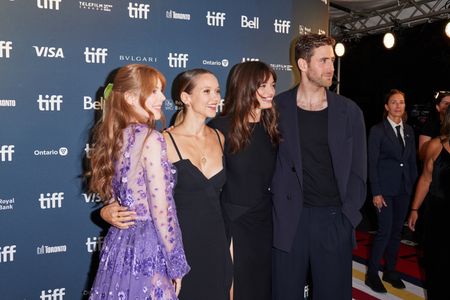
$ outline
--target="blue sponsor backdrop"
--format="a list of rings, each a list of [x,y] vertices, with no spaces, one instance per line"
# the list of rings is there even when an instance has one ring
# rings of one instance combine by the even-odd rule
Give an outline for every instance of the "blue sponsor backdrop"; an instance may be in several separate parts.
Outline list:
[[[86,297],[95,271],[105,227],[98,219],[99,198],[94,194],[85,193],[81,176],[83,172],[83,162],[92,145],[88,141],[89,131],[102,105],[101,92],[110,73],[124,64],[140,62],[154,66],[166,75],[168,82],[164,107],[168,120],[176,109],[170,98],[171,81],[177,74],[186,69],[197,67],[207,68],[217,75],[223,91],[229,70],[235,64],[244,60],[261,60],[271,64],[279,76],[278,91],[286,89],[294,84],[295,78],[290,59],[290,44],[299,33],[311,31],[326,33],[328,29],[328,0],[215,0],[177,1],[173,0],[137,1],[104,0],[98,1],[52,0],[1,0],[0,5],[0,299],[40,299],[44,300],[79,299]]]

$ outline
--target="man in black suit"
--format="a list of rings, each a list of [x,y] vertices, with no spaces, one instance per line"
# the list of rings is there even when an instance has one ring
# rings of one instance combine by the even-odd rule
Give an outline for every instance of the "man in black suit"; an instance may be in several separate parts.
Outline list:
[[[360,209],[365,200],[366,194],[367,161],[365,127],[362,112],[356,104],[348,99],[331,92],[327,89],[332,83],[334,64],[333,39],[322,35],[310,34],[299,37],[295,49],[295,59],[301,74],[300,85],[277,96],[276,101],[280,114],[279,127],[282,136],[272,186],[274,209],[274,260],[273,295],[275,300],[293,300],[303,299],[303,289],[309,269],[311,271],[313,299],[352,299],[352,248],[355,243],[354,229],[361,220]]]

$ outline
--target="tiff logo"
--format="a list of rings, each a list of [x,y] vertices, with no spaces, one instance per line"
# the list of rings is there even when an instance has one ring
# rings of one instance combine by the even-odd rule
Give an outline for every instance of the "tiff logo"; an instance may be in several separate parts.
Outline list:
[[[107,55],[108,57],[108,49],[106,48],[97,48],[91,47],[89,50],[89,47],[85,47],[85,53],[84,51],[85,59],[86,63],[100,63],[105,64],[106,58]]]
[[[61,95],[45,95],[45,98],[44,96],[40,94],[38,100],[37,98],[38,108],[41,111],[60,111],[61,109],[61,105],[63,102],[63,96]]]
[[[275,19],[274,25],[274,29],[276,33],[289,34],[290,24],[291,22],[287,20],[281,20]]]
[[[224,99],[220,99],[220,100],[216,108],[216,113],[221,113],[223,109],[224,103]]]
[[[48,291],[44,290],[41,291],[40,300],[63,300],[65,295],[65,288],[58,288],[60,289],[56,289],[50,290],[52,289],[46,290]]]
[[[86,143],[86,145],[84,149],[84,150],[86,154],[86,158],[90,159],[91,157],[91,153],[94,148],[93,149],[93,144],[92,146],[88,143]]]
[[[12,145],[2,145],[0,149],[0,161],[4,162],[7,161],[12,161],[13,158],[14,148],[16,146]]]
[[[36,52],[36,55],[39,57],[58,58],[64,58],[64,57],[63,49],[62,48],[39,46],[33,46]]]
[[[62,202],[64,199],[64,192],[57,192],[50,194],[51,193],[46,193],[45,197],[43,193],[41,193],[39,198],[38,200],[40,203],[40,208],[42,209],[57,208],[61,208],[62,206]]]
[[[100,251],[102,247],[103,243],[103,237],[101,236],[99,237],[88,237],[86,243],[85,243],[87,247],[87,251],[91,253],[96,251]]]
[[[128,10],[129,12],[129,16],[130,18],[147,19],[148,13],[150,10],[150,5],[148,4],[135,3],[129,2]]]
[[[241,15],[241,28],[259,29],[259,17],[254,17],[253,19],[249,19],[247,16],[243,15]]]
[[[0,41],[0,58],[7,57],[5,58],[9,58],[10,57],[10,53],[12,49],[12,42],[10,41]]]
[[[189,60],[188,57],[189,56],[188,54],[180,53],[169,53],[168,59],[169,63],[169,67],[174,68],[186,68],[187,62]]]
[[[206,17],[208,26],[218,26],[223,27],[224,25],[225,17],[226,13],[220,12],[212,12],[208,11]]]
[[[59,10],[59,6],[62,1],[63,0],[37,0],[37,7],[41,9],[52,9]]]
[[[15,261],[14,260],[14,253],[16,253],[16,245],[9,245],[11,246],[6,246],[0,247],[0,263],[9,262]]]

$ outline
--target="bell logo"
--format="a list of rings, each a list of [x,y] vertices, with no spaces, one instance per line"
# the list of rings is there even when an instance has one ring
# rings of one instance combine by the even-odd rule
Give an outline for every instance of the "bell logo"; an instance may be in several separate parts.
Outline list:
[[[88,143],[84,144],[86,145],[84,149],[84,150],[86,154],[86,158],[90,159],[91,157],[91,153],[93,149],[93,145],[91,145]]]
[[[63,1],[61,0],[37,0],[37,7],[41,9],[44,9],[59,10],[59,4]]]
[[[101,250],[103,243],[103,237],[101,236],[99,237],[88,237],[86,243],[85,243],[87,247],[87,251],[90,253]]]
[[[101,99],[98,101],[93,100],[92,98],[88,96],[84,96],[83,99],[83,109],[86,110],[92,110],[92,109],[96,110],[100,110],[104,108],[105,101],[102,96]]]
[[[65,288],[58,288],[60,289],[56,289],[50,290],[52,289],[47,290],[43,290],[41,291],[40,300],[63,300],[65,295]]]
[[[0,41],[0,58],[6,57],[4,58],[10,58],[10,54],[12,49],[12,42],[10,41]]]
[[[63,48],[49,47],[33,46],[36,52],[36,55],[39,57],[58,58],[64,58]]]
[[[14,253],[16,253],[16,245],[8,245],[10,246],[6,246],[0,247],[0,263],[10,262],[14,261]]]
[[[105,64],[106,60],[106,56],[108,56],[108,50],[107,48],[103,48],[85,47],[85,53],[84,51],[85,58],[85,62],[88,63],[98,63]]]
[[[206,17],[208,26],[216,26],[223,27],[226,13],[220,12],[212,12],[208,11]]]
[[[61,109],[61,105],[63,102],[63,96],[61,95],[48,95],[42,96],[44,95],[40,94],[37,100],[38,105],[38,109],[41,111],[60,111]]]
[[[281,20],[275,19],[274,25],[274,29],[276,33],[289,34],[290,24],[291,22],[287,20]]]
[[[180,53],[169,53],[168,59],[170,68],[186,68],[187,62],[189,60],[188,57],[189,56],[188,54]]]
[[[247,16],[243,15],[241,15],[241,27],[244,28],[255,29],[259,29],[259,17],[254,17],[254,18],[249,20],[249,19]]]
[[[57,208],[61,208],[62,206],[62,202],[64,199],[64,192],[57,192],[50,194],[51,193],[46,193],[45,197],[43,193],[41,193],[39,198],[38,200],[40,204],[40,208],[43,209]]]
[[[12,145],[1,145],[0,152],[0,161],[3,162],[8,161],[12,161],[13,158],[14,148],[16,146]]]
[[[129,2],[128,9],[130,18],[147,19],[148,14],[150,10],[150,5],[148,4],[135,3]]]

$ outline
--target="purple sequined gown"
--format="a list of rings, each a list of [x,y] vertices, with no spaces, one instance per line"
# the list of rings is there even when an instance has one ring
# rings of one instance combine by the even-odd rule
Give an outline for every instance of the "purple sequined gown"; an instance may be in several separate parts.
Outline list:
[[[125,230],[121,230],[114,227],[110,228],[104,240],[98,271],[91,292],[90,299],[116,299],[125,300],[130,299],[173,300],[177,299],[174,288],[171,283],[171,278],[181,278],[190,270],[186,261],[172,191],[175,184],[174,174],[175,170],[167,160],[166,145],[162,135],[154,129],[147,138],[149,129],[146,125],[135,124],[126,128],[123,133],[123,145],[121,154],[116,164],[116,173],[113,180],[113,188],[115,196],[121,205],[136,211],[138,218],[134,226]]]

